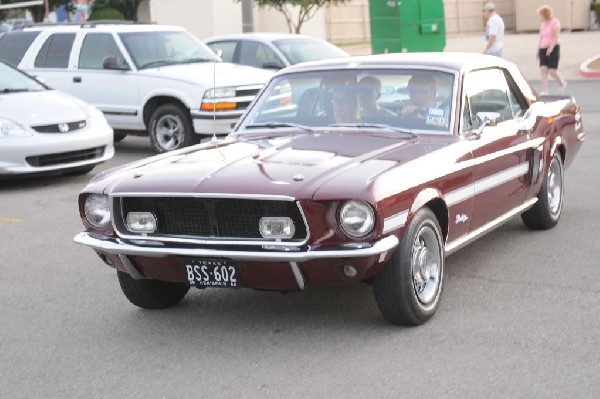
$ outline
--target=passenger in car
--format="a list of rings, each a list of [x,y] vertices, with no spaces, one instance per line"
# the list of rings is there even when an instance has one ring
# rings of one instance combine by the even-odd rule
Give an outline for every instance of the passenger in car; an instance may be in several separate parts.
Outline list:
[[[408,104],[401,108],[398,113],[399,116],[407,118],[426,119],[431,109],[436,109],[437,108],[435,80],[430,76],[419,75],[411,77],[408,83],[409,99]]]
[[[331,98],[334,118],[336,123],[360,123],[359,106],[358,99],[354,90],[348,86],[339,86],[334,88],[331,94]]]
[[[378,100],[381,96],[382,83],[379,79],[373,76],[366,76],[361,79],[358,85],[359,89],[360,114],[362,117],[385,116],[395,116],[394,112],[382,107],[378,104]]]

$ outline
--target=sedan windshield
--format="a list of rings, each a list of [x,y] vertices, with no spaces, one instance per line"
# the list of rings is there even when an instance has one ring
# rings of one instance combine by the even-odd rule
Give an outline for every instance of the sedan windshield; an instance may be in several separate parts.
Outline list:
[[[285,39],[273,41],[273,44],[283,53],[286,58],[292,65],[303,62],[314,61],[335,58],[346,57],[349,55],[339,48],[328,42],[320,40],[308,38],[297,38],[293,39]]]
[[[199,40],[188,32],[182,31],[176,31],[172,32],[164,31],[121,33],[120,36],[132,59],[138,69],[153,68],[168,65],[201,62],[210,62],[217,61],[215,53]]]
[[[237,133],[254,133],[261,128],[278,129],[289,129],[299,126],[305,131],[309,129],[316,131],[324,129],[369,130],[376,129],[394,134],[402,132],[412,134],[421,132],[430,133],[451,133],[454,98],[453,98],[455,74],[443,71],[424,69],[344,69],[291,73],[274,77],[237,127]]]
[[[0,64],[0,95],[10,93],[34,91],[42,91],[47,89],[44,85],[18,70],[1,63]]]

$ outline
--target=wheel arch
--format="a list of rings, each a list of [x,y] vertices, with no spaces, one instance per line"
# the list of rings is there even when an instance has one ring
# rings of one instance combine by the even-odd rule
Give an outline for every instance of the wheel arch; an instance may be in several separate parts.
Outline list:
[[[445,242],[448,235],[449,222],[448,224],[449,216],[449,210],[441,192],[434,188],[427,188],[420,192],[416,197],[410,209],[409,216],[410,220],[420,208],[426,207],[430,209],[434,214],[442,230],[443,237]]]
[[[157,95],[147,100],[145,104],[144,103],[143,113],[142,113],[144,125],[148,128],[149,126],[150,119],[155,110],[159,107],[166,104],[175,104],[181,106],[184,110],[189,110],[186,104],[181,100],[179,98],[168,95]]]

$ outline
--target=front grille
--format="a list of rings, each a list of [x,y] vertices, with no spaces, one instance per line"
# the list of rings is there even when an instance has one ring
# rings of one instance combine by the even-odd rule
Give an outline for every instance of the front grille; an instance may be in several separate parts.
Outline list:
[[[236,89],[236,97],[250,97],[248,96],[254,97],[257,95],[260,90],[260,88],[255,86],[253,87],[240,87]],[[245,110],[249,105],[251,101],[244,101],[242,102],[238,102],[236,108],[236,110]]]
[[[32,126],[30,127],[39,133],[65,133],[82,129],[86,126],[86,120],[82,120],[78,121],[61,124],[42,125],[36,126]],[[63,130],[61,130],[61,125],[63,125]],[[68,130],[65,130],[65,127],[68,127]]]
[[[296,203],[291,201],[269,200],[259,200],[219,198],[161,197],[123,197],[121,201],[122,217],[117,228],[124,229],[123,218],[130,212],[152,212],[157,218],[157,231],[151,236],[168,236],[216,239],[231,239],[264,240],[259,232],[259,220],[263,217],[289,217],[294,223],[296,228],[295,235],[290,241],[302,241],[307,237],[307,231],[301,213]]]
[[[66,164],[101,158],[105,150],[105,146],[81,150],[37,156],[31,156],[26,158],[26,162],[30,165],[36,167],[41,167]]]

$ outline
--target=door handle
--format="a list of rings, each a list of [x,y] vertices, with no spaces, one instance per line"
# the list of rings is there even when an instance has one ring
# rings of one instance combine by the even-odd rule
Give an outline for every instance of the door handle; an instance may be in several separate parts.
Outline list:
[[[80,83],[82,82],[82,78],[78,76],[74,76],[76,77],[73,77],[73,82],[76,83]]]

